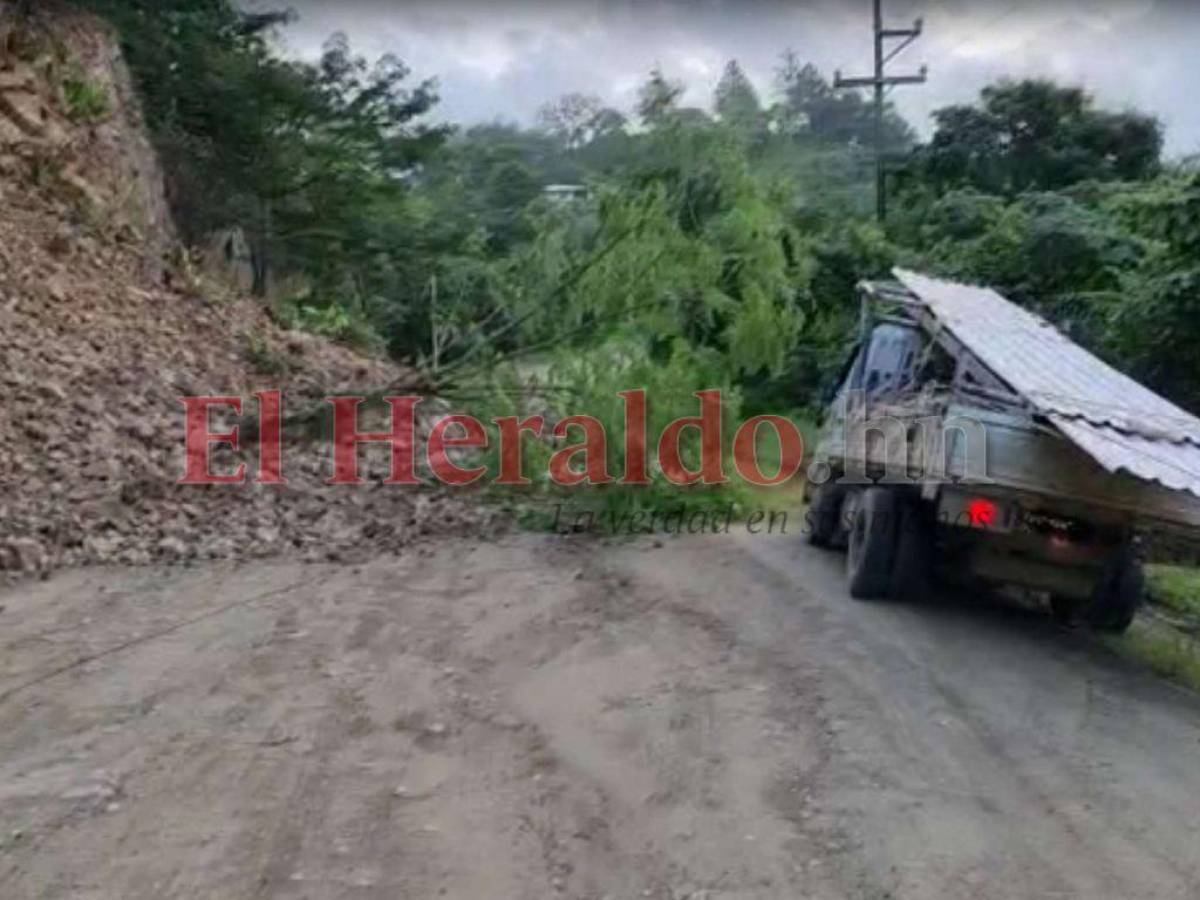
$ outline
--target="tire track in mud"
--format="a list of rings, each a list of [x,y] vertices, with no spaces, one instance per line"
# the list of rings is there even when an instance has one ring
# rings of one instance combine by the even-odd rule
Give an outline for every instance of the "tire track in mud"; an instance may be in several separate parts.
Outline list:
[[[348,567],[314,566],[296,592],[105,657],[103,664],[41,683],[0,708],[0,802],[28,840],[0,845],[5,897],[323,897],[671,898],[754,897],[856,898],[1119,894],[1181,899],[1200,863],[1186,855],[1200,833],[1185,809],[1196,709],[1096,665],[1093,656],[1037,632],[1036,621],[944,608],[851,604],[833,567],[793,543],[753,544],[732,540],[607,541],[527,535],[488,545],[454,544],[430,553]],[[8,603],[5,646],[30,647],[31,636],[91,617],[97,642],[132,631],[151,632],[213,582],[200,571],[172,575],[171,589],[149,602],[146,577],[111,571],[99,577],[131,602],[92,605],[96,585],[70,581],[38,588],[39,603]],[[248,567],[219,577],[234,600],[294,585],[289,570]],[[108,771],[120,794],[77,816],[61,800],[95,771]]]

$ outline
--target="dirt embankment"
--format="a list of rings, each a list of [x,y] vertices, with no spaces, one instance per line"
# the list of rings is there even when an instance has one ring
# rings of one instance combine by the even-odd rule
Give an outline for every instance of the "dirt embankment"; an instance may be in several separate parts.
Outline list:
[[[198,277],[176,245],[163,197],[162,176],[143,128],[113,36],[104,25],[84,15],[56,14],[35,27],[14,28],[10,16],[0,34],[0,372],[5,399],[0,414],[0,577],[37,573],[75,564],[263,556],[286,552],[324,559],[398,548],[425,534],[468,531],[477,526],[477,514],[449,498],[411,489],[338,489],[325,487],[326,447],[291,446],[284,460],[289,486],[267,488],[183,488],[174,484],[183,471],[183,394],[241,395],[281,387],[292,410],[333,393],[368,393],[404,376],[396,366],[278,326],[258,303]],[[74,121],[63,90],[68,73],[104,96],[107,110],[96,121]],[[384,460],[372,456],[376,482]]]

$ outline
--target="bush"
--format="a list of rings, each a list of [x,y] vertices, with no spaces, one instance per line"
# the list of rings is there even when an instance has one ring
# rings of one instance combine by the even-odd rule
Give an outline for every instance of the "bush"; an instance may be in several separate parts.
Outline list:
[[[315,304],[308,298],[294,298],[283,303],[276,314],[285,327],[305,331],[340,342],[367,353],[380,353],[384,348],[384,341],[368,322],[339,302],[335,301],[323,306]]]
[[[73,67],[72,71],[63,81],[63,94],[69,118],[75,122],[83,124],[94,124],[107,118],[112,113],[112,103],[107,89],[101,83],[89,78],[79,67]]]
[[[618,534],[647,530],[652,516],[663,530],[665,518],[677,516],[739,521],[748,510],[781,505],[799,479],[776,488],[756,488],[744,482],[735,470],[731,442],[744,416],[741,392],[734,386],[719,354],[678,341],[664,354],[655,352],[642,337],[625,334],[585,353],[561,352],[534,365],[508,366],[492,371],[450,398],[457,407],[487,423],[498,416],[544,415],[548,434],[556,421],[570,414],[596,417],[604,426],[607,471],[614,483],[562,488],[549,477],[550,458],[565,446],[575,446],[584,440],[578,428],[572,426],[565,441],[526,437],[522,448],[523,471],[533,484],[516,488],[491,487],[490,496],[510,508],[521,522],[540,527],[551,525],[562,511],[561,527],[569,527],[579,519],[590,521],[595,529]],[[721,485],[678,485],[670,481],[657,465],[657,442],[668,425],[681,418],[699,416],[701,404],[695,393],[704,390],[722,391],[722,469],[729,480]],[[621,391],[644,390],[647,398],[647,485],[621,485],[626,469],[625,406]],[[681,460],[690,471],[700,470],[701,440],[695,428],[681,433]],[[769,476],[778,464],[778,443],[765,428],[759,435],[760,466]],[[489,424],[492,441],[476,465],[487,465],[490,479],[499,474],[500,462],[496,429]],[[800,420],[805,438],[811,436],[811,424]]]
[[[261,337],[248,333],[245,337],[245,351],[246,359],[256,373],[264,375],[285,375],[291,370],[291,364],[287,356],[275,350]]]

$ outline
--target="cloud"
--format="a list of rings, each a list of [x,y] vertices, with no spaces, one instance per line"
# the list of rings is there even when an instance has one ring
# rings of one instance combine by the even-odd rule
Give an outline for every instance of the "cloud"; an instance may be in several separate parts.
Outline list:
[[[638,86],[655,64],[687,85],[686,103],[705,107],[726,60],[736,57],[763,93],[769,95],[779,54],[789,47],[830,74],[836,67],[853,74],[869,71],[872,49],[869,0],[578,0],[556,3],[456,0],[393,2],[381,0],[291,0],[301,18],[281,35],[286,52],[313,58],[331,32],[345,31],[358,51],[373,57],[390,51],[405,60],[419,77],[437,76],[441,89],[440,117],[465,123],[501,119],[530,122],[541,104],[571,90],[595,93],[623,109],[632,105]],[[1168,127],[1168,151],[1178,154],[1200,150],[1200,109],[1191,98],[1191,83],[1200,72],[1193,49],[1200,40],[1200,4],[1154,0],[1091,0],[988,2],[984,0],[886,0],[886,20],[907,26],[917,15],[925,18],[925,35],[892,64],[896,71],[915,69],[923,61],[931,66],[926,86],[898,89],[893,99],[918,128],[927,131],[930,111],[948,103],[971,101],[982,87],[997,78],[1042,76],[1084,85],[1106,106],[1138,108],[1159,115]],[[244,0],[247,7],[277,7],[275,0]]]

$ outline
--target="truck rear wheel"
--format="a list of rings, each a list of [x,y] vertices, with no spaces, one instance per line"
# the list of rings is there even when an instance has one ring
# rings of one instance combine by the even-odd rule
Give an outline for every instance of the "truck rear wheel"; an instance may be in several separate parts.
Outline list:
[[[1089,625],[1098,630],[1111,633],[1124,633],[1130,626],[1144,598],[1144,575],[1140,564],[1130,550],[1126,549],[1117,555],[1097,586],[1094,596],[1086,611],[1086,619]]]
[[[1049,599],[1049,603],[1051,614],[1055,622],[1064,627],[1071,627],[1076,625],[1081,604],[1075,598],[1057,594],[1052,594]]]
[[[841,527],[842,510],[846,492],[845,487],[834,482],[832,479],[816,487],[808,512],[808,542],[813,546],[825,548],[832,546]]]
[[[918,498],[914,496],[899,496],[898,533],[896,537],[896,546],[889,587],[890,596],[897,600],[919,599],[928,591],[933,554],[933,530],[927,522]]]
[[[888,488],[872,487],[865,491],[859,504],[850,529],[847,558],[847,571],[850,595],[861,600],[888,596],[891,587],[893,567],[897,546],[898,520],[898,507],[896,493]]]

